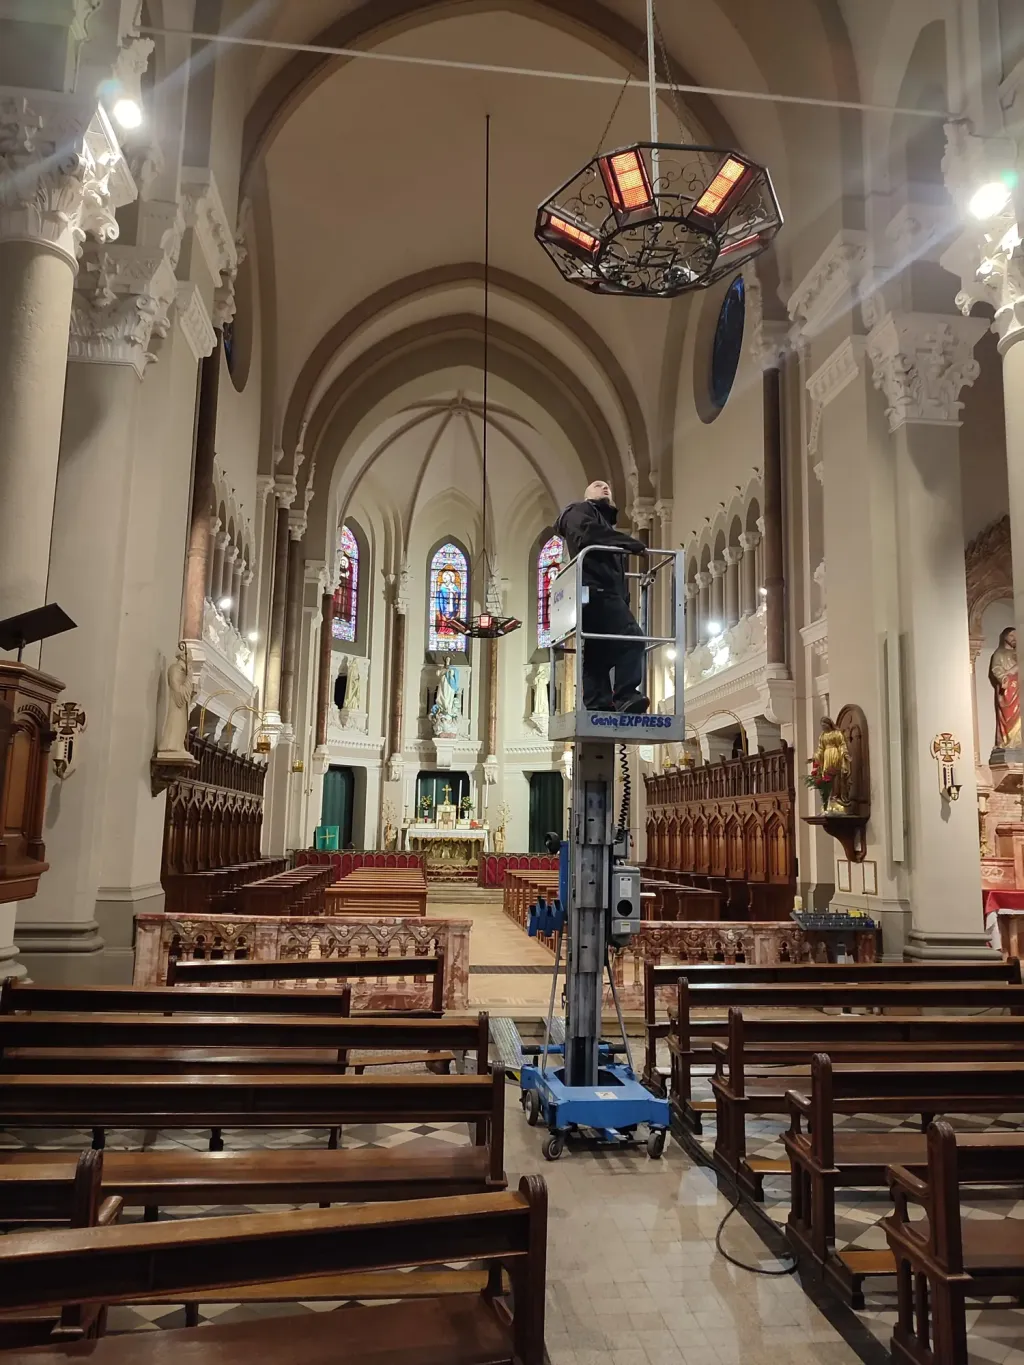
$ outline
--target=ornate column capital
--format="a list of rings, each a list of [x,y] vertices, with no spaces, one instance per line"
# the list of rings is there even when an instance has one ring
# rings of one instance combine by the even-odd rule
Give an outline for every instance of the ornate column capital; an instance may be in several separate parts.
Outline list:
[[[389,585],[392,605],[397,613],[403,616],[407,614],[409,603],[409,570],[407,562],[403,562],[397,574],[389,575],[387,580]]]
[[[245,568],[241,575],[241,583],[243,587],[249,587],[254,579],[254,571],[250,568]]]
[[[226,530],[220,530],[216,536],[216,543],[218,548],[226,555],[228,547],[230,543],[230,536]]]
[[[684,588],[685,596],[688,601],[693,601],[698,597],[701,585],[694,580],[685,583]]]
[[[297,485],[294,475],[280,475],[275,477],[273,486],[276,499],[279,508],[291,508],[297,495]]]
[[[305,511],[290,510],[288,514],[288,530],[290,539],[294,541],[300,540],[305,534],[307,527],[307,519]]]
[[[714,560],[710,561],[708,566],[712,580],[722,577],[726,571],[726,563],[724,559],[722,560]]]
[[[149,362],[155,358],[149,346],[154,337],[163,338],[170,329],[169,311],[176,298],[177,284],[171,263],[161,247],[148,247],[86,244],[73,300],[68,360],[131,365],[141,379]]]
[[[206,167],[183,166],[181,172],[181,193],[185,224],[194,232],[210,273],[218,287],[223,287],[227,275],[229,290],[237,272],[239,261],[233,230],[226,214],[213,171]]]
[[[257,517],[261,516],[265,507],[268,497],[275,486],[275,480],[273,475],[263,474],[258,474],[256,478],[256,499]]]
[[[887,314],[868,336],[867,345],[873,368],[873,385],[884,393],[890,431],[895,432],[906,424],[959,425],[961,389],[976,380],[981,368],[972,351],[987,327],[986,320],[917,313]]]
[[[712,575],[708,572],[701,570],[696,573],[694,577],[694,581],[697,585],[698,591],[710,584]]]
[[[942,165],[946,187],[967,227],[940,256],[941,266],[961,280],[961,289],[956,298],[957,305],[966,316],[977,302],[989,303],[996,312],[991,329],[999,336],[999,350],[1004,352],[1024,335],[1024,266],[1020,251],[1021,239],[1019,225],[1024,219],[1024,196],[1020,188],[1001,213],[982,223],[973,221],[969,208],[970,199],[981,185],[997,180],[1018,165],[1020,153],[1015,139],[1005,136],[983,136],[975,133],[967,121],[961,120],[946,124],[946,150]]]
[[[788,314],[794,325],[793,331],[801,338],[812,337],[823,331],[841,316],[853,310],[857,301],[860,283],[871,267],[867,235],[862,231],[843,228],[830,241],[805,277],[795,288],[788,302]]]
[[[743,549],[740,547],[726,546],[723,551],[724,560],[726,565],[731,565],[738,564],[743,559]]]
[[[821,421],[825,408],[846,388],[859,377],[866,347],[864,337],[850,336],[841,342],[829,356],[806,381],[806,390],[811,401],[812,409],[807,444],[809,453],[813,455],[817,452]]]
[[[230,544],[225,551],[225,563],[230,566],[234,565],[238,559],[239,555],[239,551],[237,546]]]
[[[756,549],[761,540],[761,533],[758,531],[745,531],[740,533],[739,538],[740,545],[744,551],[748,551]]]
[[[627,510],[627,514],[632,525],[637,531],[650,529],[655,513],[655,500],[650,497],[634,494]]]
[[[0,240],[26,240],[43,244],[65,256],[73,266],[87,233],[106,243],[117,238],[116,209],[136,198],[136,187],[108,117],[94,97],[5,87],[0,88]]]

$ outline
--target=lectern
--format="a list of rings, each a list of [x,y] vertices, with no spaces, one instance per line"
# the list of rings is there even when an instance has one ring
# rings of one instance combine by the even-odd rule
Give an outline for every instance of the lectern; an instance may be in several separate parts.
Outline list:
[[[74,623],[55,603],[43,607],[0,622],[0,650],[18,650],[18,661],[0,661],[0,898],[0,904],[29,899],[37,893],[39,878],[48,868],[42,834],[49,755],[54,736],[51,720],[52,709],[64,686],[61,681],[20,661],[25,646],[74,627]]]

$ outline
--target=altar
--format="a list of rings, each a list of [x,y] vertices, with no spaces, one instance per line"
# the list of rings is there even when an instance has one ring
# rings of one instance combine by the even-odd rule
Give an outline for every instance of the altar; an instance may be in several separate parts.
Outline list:
[[[476,878],[481,855],[489,851],[489,829],[485,826],[472,827],[466,821],[447,828],[432,822],[421,821],[407,825],[403,830],[403,846],[406,851],[423,854],[427,878],[431,880],[456,880]]]

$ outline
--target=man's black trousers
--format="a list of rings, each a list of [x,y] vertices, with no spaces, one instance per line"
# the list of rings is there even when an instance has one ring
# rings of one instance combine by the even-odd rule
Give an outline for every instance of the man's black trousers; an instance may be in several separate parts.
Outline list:
[[[640,691],[643,673],[644,646],[617,640],[602,641],[596,640],[584,643],[583,680],[584,704],[590,710],[610,710],[635,697]],[[583,609],[583,631],[618,635],[641,636],[642,632],[633,615],[626,599],[617,595],[601,594],[591,587],[590,602]]]

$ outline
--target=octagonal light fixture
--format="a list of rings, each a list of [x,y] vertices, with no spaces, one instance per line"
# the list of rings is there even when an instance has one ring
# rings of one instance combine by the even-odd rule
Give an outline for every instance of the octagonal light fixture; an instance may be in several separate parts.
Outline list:
[[[712,285],[766,250],[784,223],[768,169],[735,150],[649,141],[595,156],[540,205],[534,233],[566,281],[597,293],[665,299]]]

